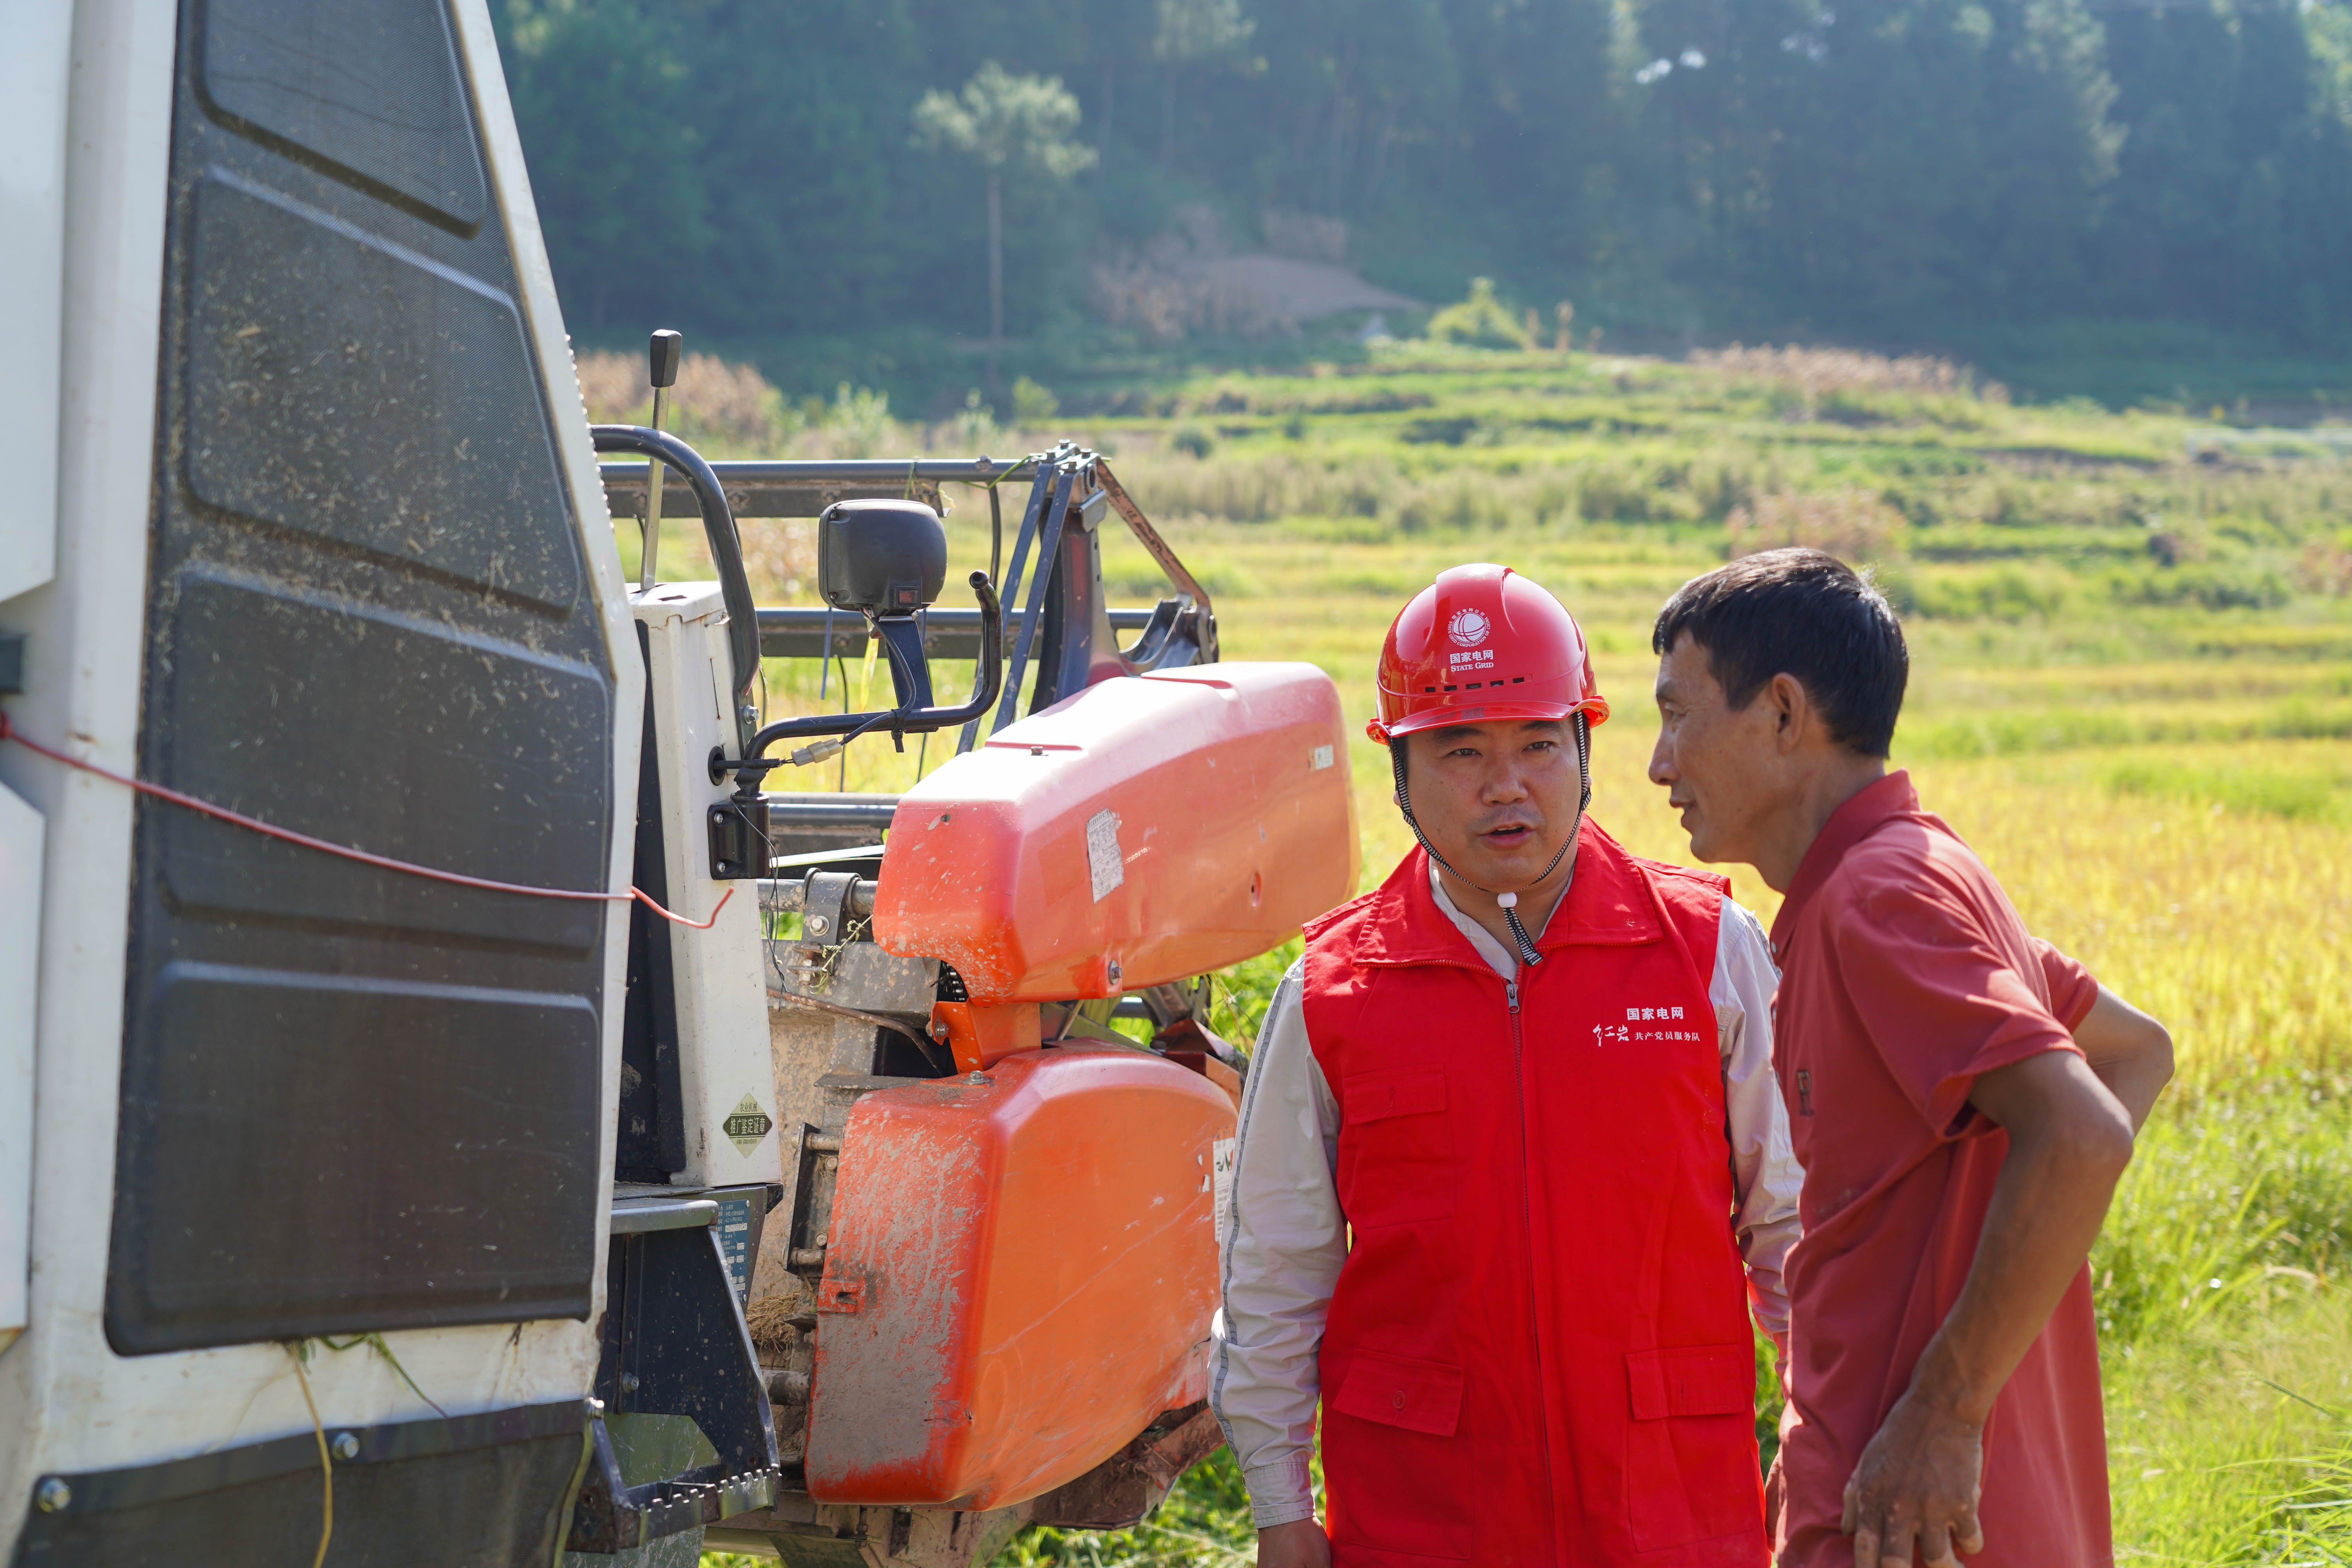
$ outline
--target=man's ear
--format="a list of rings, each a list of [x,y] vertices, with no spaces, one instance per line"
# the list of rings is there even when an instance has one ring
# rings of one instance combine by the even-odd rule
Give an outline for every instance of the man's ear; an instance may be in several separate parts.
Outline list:
[[[1760,695],[1772,707],[1776,742],[1783,753],[1796,750],[1818,719],[1803,684],[1786,672],[1774,675]]]

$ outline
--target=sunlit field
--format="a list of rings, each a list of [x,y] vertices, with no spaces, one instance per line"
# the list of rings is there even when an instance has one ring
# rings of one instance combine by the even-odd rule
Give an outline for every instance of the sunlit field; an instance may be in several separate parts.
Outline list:
[[[1514,354],[1414,363],[1403,352],[1371,374],[1208,382],[1150,394],[1061,424],[1108,449],[1129,488],[1214,595],[1226,658],[1311,660],[1337,679],[1354,726],[1371,713],[1370,667],[1389,616],[1444,564],[1493,559],[1544,581],[1586,622],[1615,715],[1595,732],[1595,815],[1637,853],[1683,860],[1686,848],[1644,769],[1655,729],[1647,626],[1664,596],[1738,543],[1815,542],[1874,563],[1910,630],[1915,673],[1895,759],[2001,878],[2028,922],[2172,1027],[2181,1068],[2146,1133],[2093,1261],[2103,1331],[2118,1549],[2126,1560],[2192,1563],[2352,1563],[2352,468],[2292,434],[2231,432],[2217,462],[2210,431],[2182,416],[2014,407],[1966,387],[1906,385],[1896,372],[1734,363],[1719,369]],[[1122,1535],[1031,1531],[1000,1562],[1225,1563],[1248,1557],[1247,1508],[1224,1455],[1191,1476],[1153,1522]],[[897,790],[944,761],[942,742],[895,755],[885,737],[771,788]],[[1388,798],[1384,756],[1358,732],[1350,747],[1368,887],[1411,843]],[[761,603],[810,601],[808,534],[779,523],[746,524]],[[1246,1042],[1287,950],[1230,971],[1218,992],[1218,1026]],[[1113,603],[1150,603],[1158,575],[1141,551],[1107,534]],[[986,561],[986,501],[951,491],[955,573]],[[889,432],[906,447],[1022,448],[1022,436],[973,429]],[[817,706],[816,668],[769,666],[772,711]],[[1741,868],[1736,893],[1769,921],[1777,900]],[[824,678],[826,706],[866,679],[855,661]],[[676,523],[664,548],[682,575],[696,546]],[[821,441],[817,416],[777,439]]]

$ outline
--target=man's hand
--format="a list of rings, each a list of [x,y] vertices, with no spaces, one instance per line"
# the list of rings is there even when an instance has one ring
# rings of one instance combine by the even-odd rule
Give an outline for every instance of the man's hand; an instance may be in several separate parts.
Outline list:
[[[1967,1424],[1913,1392],[1897,1402],[1865,1450],[1844,1491],[1842,1530],[1854,1537],[1855,1568],[1911,1568],[1916,1545],[1928,1568],[1959,1568],[1956,1552],[1973,1554],[1984,1547],[1979,1514],[1982,1462],[1981,1426]]]
[[[1916,1542],[1930,1564],[1957,1568],[1952,1547],[1974,1552],[1981,1542],[1977,1515],[1982,1464],[1981,1434],[1997,1396],[2081,1270],[2134,1146],[2131,1115],[2080,1056],[2047,1050],[1976,1077],[1969,1101],[2006,1131],[2009,1142],[1967,1279],[1953,1308],[1921,1354],[1908,1387],[1866,1447],[1845,1491],[1843,1528],[1854,1534],[1856,1568],[1908,1568]]]
[[[1318,1521],[1311,1518],[1261,1529],[1258,1532],[1257,1563],[1260,1568],[1328,1568],[1331,1562],[1329,1543]]]

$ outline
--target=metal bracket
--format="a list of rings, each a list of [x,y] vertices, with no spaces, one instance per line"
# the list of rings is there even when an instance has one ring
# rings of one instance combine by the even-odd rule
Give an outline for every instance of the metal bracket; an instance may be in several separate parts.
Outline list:
[[[709,807],[708,820],[710,860],[709,874],[713,880],[756,879],[770,875],[771,831],[766,798],[740,790],[734,796]]]
[[[813,872],[805,879],[803,903],[803,941],[809,945],[838,946],[844,940],[850,920],[850,900],[858,878],[855,872]]]

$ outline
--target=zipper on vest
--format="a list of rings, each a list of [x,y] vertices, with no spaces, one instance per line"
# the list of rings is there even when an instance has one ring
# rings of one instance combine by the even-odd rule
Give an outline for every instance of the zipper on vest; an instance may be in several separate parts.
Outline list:
[[[1554,1471],[1549,1441],[1550,1387],[1543,1359],[1540,1302],[1534,1284],[1536,1240],[1533,1230],[1530,1189],[1532,1180],[1528,1128],[1528,1099],[1524,1077],[1524,1047],[1518,983],[1515,975],[1506,982],[1520,1133],[1522,1221],[1528,1250],[1530,1326],[1537,1360],[1539,1428],[1548,1521],[1556,1539],[1558,1534],[1557,1502],[1552,1497]]]

